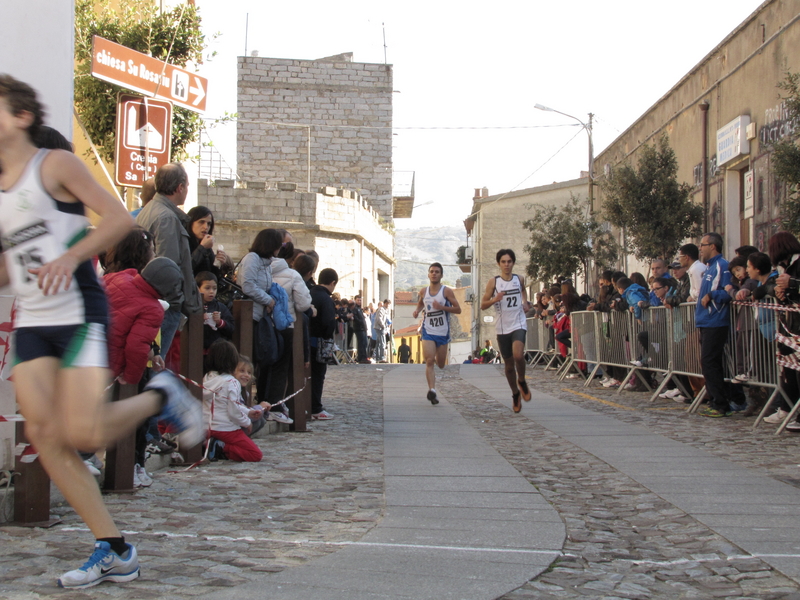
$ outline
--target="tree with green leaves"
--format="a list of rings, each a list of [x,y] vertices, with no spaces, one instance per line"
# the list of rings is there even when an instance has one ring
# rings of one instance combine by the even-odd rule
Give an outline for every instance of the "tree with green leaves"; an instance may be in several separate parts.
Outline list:
[[[637,259],[647,261],[657,258],[671,259],[685,239],[699,235],[703,208],[693,203],[691,197],[692,186],[687,183],[679,183],[677,179],[678,164],[675,154],[669,144],[668,136],[664,134],[654,146],[644,145],[640,151],[637,167],[623,164],[613,169],[610,177],[601,184],[605,196],[604,207],[605,216],[611,224],[625,229],[627,241]]]
[[[102,158],[113,163],[115,151],[115,129],[117,94],[125,89],[91,76],[92,38],[97,35],[160,60],[184,67],[190,62],[201,64],[206,40],[200,29],[201,22],[196,6],[188,4],[178,6],[170,11],[161,12],[153,0],[120,0],[118,10],[114,10],[107,0],[77,0],[75,4],[75,58],[74,101],[77,112]],[[186,148],[189,143],[197,140],[202,122],[197,113],[174,106],[171,142],[173,158],[179,160],[186,157]]]
[[[800,235],[800,147],[796,144],[796,135],[790,135],[774,145],[774,150],[772,156],[773,171],[776,177],[787,185],[789,193],[786,201],[781,205],[781,224],[783,229],[796,235]],[[786,79],[777,86],[785,92],[787,96],[782,96],[787,113],[787,118],[797,127],[800,122],[800,73],[787,73]]]
[[[578,197],[572,196],[570,202],[562,206],[533,206],[533,216],[523,223],[523,227],[531,233],[531,241],[523,249],[528,255],[527,275],[533,280],[551,282],[559,276],[570,276],[585,275],[589,273],[593,262],[597,269],[605,269],[615,264],[619,254],[619,248],[613,236],[606,227],[592,216],[587,216],[587,204]]]

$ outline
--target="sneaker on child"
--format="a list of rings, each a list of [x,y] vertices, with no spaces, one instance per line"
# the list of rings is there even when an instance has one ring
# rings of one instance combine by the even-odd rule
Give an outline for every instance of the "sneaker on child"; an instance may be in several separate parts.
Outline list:
[[[59,578],[58,585],[63,588],[87,588],[98,584],[104,581],[119,582],[127,582],[136,579],[139,575],[139,566],[136,548],[130,544],[125,545],[129,548],[122,557],[112,551],[109,543],[98,541],[95,545],[95,550],[86,563],[78,569],[66,573]]]
[[[135,464],[134,471],[134,487],[149,487],[153,482],[152,477],[147,472],[145,468],[139,464]]]
[[[267,414],[267,420],[270,420],[285,424],[292,424],[293,420],[289,417],[282,411],[268,411]]]
[[[333,415],[325,410],[320,411],[322,412],[312,414],[312,419],[317,420],[329,420],[334,418],[334,415]]]

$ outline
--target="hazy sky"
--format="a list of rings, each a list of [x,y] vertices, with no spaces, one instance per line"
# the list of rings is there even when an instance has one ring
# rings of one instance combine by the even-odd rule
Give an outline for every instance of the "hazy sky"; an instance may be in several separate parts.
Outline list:
[[[673,86],[761,4],[755,0],[674,0],[668,4],[634,0],[540,2],[535,0],[474,5],[428,1],[381,2],[367,1],[274,3],[246,0],[197,0],[211,51],[218,53],[200,69],[210,79],[207,118],[236,111],[236,57],[245,53],[245,22],[249,12],[248,53],[257,49],[260,56],[300,59],[312,59],[352,51],[356,62],[384,63],[384,52],[394,71],[394,171],[416,171],[416,205],[413,219],[396,220],[398,228],[457,224],[469,214],[474,188],[485,187],[493,194],[577,178],[588,165],[588,136],[575,121],[557,114],[533,109],[538,102],[587,122],[589,112],[595,113],[594,142],[596,155]],[[210,134],[230,165],[235,166],[235,125],[215,128]]]

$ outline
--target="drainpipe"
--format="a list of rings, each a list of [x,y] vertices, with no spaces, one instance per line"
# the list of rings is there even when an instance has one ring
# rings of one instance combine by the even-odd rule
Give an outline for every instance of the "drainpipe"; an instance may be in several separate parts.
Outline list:
[[[708,221],[708,171],[708,111],[710,106],[708,101],[704,101],[699,105],[702,115],[702,157],[701,178],[702,176],[701,188],[703,208],[703,232],[709,232]]]

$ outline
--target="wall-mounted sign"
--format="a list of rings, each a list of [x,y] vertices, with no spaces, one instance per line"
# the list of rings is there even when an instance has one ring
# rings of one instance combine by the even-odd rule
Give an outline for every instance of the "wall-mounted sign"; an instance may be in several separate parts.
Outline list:
[[[754,215],[754,170],[748,170],[744,175],[744,195],[743,218],[752,218]]]
[[[716,138],[716,142],[717,164],[720,166],[739,156],[749,154],[750,150],[746,133],[746,129],[750,122],[750,118],[747,114],[738,117],[717,131]]]

